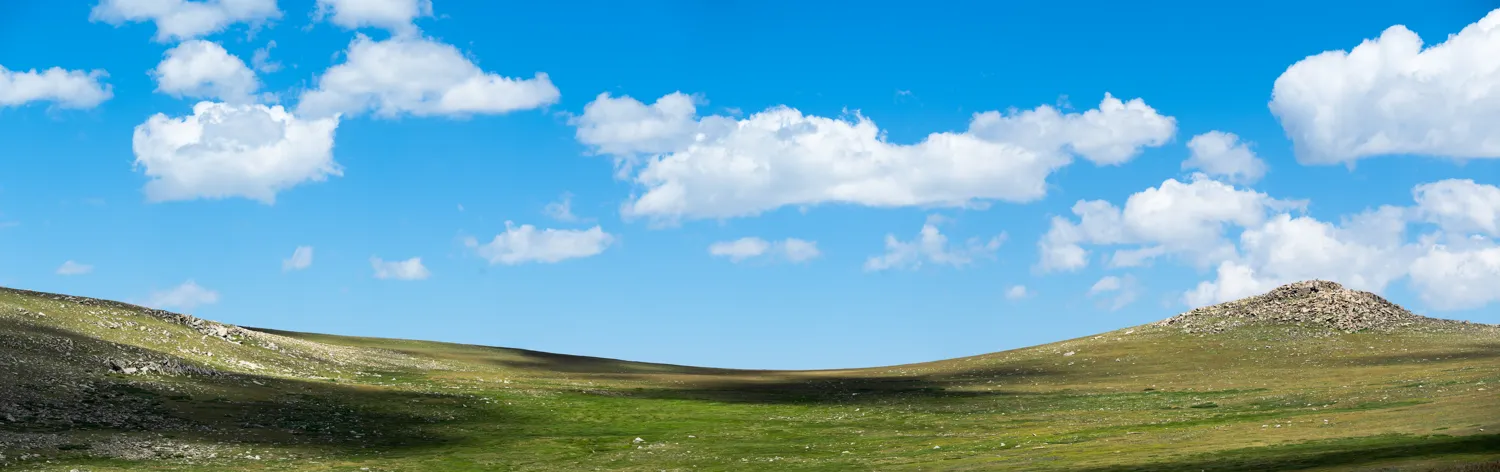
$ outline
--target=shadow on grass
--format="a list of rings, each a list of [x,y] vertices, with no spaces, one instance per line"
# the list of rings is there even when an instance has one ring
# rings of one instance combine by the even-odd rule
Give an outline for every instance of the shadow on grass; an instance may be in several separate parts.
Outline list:
[[[1447,350],[1435,352],[1430,351],[1385,355],[1365,356],[1352,359],[1348,362],[1353,365],[1364,366],[1383,366],[1404,365],[1428,363],[1440,363],[1495,359],[1500,357],[1500,343],[1485,343],[1454,347],[1450,346]]]
[[[1450,465],[1434,467],[1426,470],[1425,472],[1500,472],[1500,460],[1495,460],[1479,463]]]
[[[1417,460],[1457,455],[1500,455],[1500,434],[1466,436],[1379,436],[1314,442],[1301,444],[1240,449],[1193,457],[1177,461],[1128,466],[1115,466],[1075,470],[1090,472],[1120,472],[1177,470],[1237,472],[1242,471],[1299,470],[1315,468],[1338,468],[1368,466],[1377,466],[1381,463],[1408,460]]]
[[[733,403],[807,404],[854,404],[927,399],[951,399],[1027,395],[1034,394],[1006,389],[982,388],[990,385],[967,378],[966,374],[934,376],[879,376],[859,375],[839,376],[828,374],[769,374],[726,376],[685,381],[678,388],[643,388],[621,390],[625,396],[637,398],[695,400]],[[1051,375],[1050,371],[1031,369],[1023,372],[1001,373],[987,378],[1012,383],[1020,378]]]
[[[380,349],[409,355],[456,360],[494,367],[555,373],[588,374],[667,374],[690,375],[720,375],[753,372],[746,371],[627,361],[607,358],[561,354],[521,349],[465,344],[364,337],[352,337],[261,328],[245,327],[254,331],[331,344]]]
[[[531,424],[541,420],[460,395],[406,391],[321,381],[213,371],[184,358],[130,345],[118,344],[51,327],[0,318],[0,374],[0,405],[0,432],[59,434],[84,440],[120,433],[148,431],[174,440],[232,445],[304,445],[352,451],[373,448],[384,451],[455,445],[470,439],[461,434],[466,425]],[[199,367],[198,373],[183,375],[127,375],[110,370],[108,359],[138,359]],[[510,439],[489,433],[483,440],[504,443]]]

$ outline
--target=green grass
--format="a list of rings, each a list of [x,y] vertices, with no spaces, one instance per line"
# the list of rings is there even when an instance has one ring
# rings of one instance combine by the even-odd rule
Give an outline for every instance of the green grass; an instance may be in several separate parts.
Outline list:
[[[0,289],[0,463],[21,470],[775,470],[1497,470],[1500,449],[1500,330],[1488,326],[1435,324],[1396,332],[1327,335],[1305,327],[1248,326],[1215,335],[1192,335],[1152,325],[984,356],[884,368],[799,372],[723,370],[639,363],[479,346],[271,331],[223,340],[123,305],[88,302]],[[145,357],[213,368],[218,375],[128,375],[111,372],[104,360]]]

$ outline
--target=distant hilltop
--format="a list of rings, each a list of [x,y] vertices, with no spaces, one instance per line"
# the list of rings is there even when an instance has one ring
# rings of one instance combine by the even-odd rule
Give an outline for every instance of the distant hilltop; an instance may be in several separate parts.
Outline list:
[[[1294,324],[1330,328],[1345,332],[1369,330],[1385,331],[1412,326],[1435,323],[1468,323],[1427,317],[1418,315],[1371,292],[1348,289],[1337,283],[1323,280],[1308,280],[1283,285],[1263,294],[1214,305],[1197,308],[1161,321],[1156,325],[1178,327],[1189,332],[1220,332],[1226,329],[1248,324]]]

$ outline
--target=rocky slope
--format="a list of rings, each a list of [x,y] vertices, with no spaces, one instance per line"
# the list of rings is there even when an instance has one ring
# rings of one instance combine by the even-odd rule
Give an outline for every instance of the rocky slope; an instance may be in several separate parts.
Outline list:
[[[1248,324],[1291,324],[1349,332],[1369,330],[1386,331],[1398,328],[1432,324],[1461,323],[1430,318],[1415,314],[1370,292],[1348,289],[1337,283],[1323,280],[1310,280],[1283,285],[1264,294],[1195,309],[1158,322],[1162,326],[1174,326],[1193,333],[1218,332]]]

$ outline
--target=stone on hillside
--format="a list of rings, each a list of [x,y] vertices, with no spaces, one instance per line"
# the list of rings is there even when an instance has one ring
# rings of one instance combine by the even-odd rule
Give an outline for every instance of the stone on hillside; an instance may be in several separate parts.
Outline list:
[[[1321,326],[1347,332],[1366,330],[1387,330],[1430,319],[1413,313],[1373,293],[1348,289],[1332,281],[1310,280],[1283,285],[1261,295],[1194,309],[1156,323],[1162,326],[1177,326],[1189,332],[1217,332],[1244,324],[1284,323]]]

